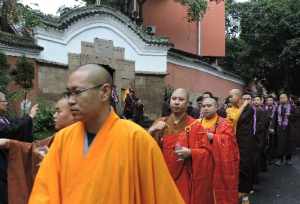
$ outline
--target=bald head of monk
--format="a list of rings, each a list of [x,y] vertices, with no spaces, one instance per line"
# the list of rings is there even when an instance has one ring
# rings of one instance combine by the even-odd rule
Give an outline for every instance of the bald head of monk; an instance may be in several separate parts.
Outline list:
[[[6,95],[2,92],[0,92],[0,113],[3,113],[7,111],[8,101],[7,103]]]
[[[59,130],[68,126],[75,122],[74,118],[70,109],[70,107],[68,103],[68,99],[67,98],[63,98],[59,100],[58,101],[55,106],[54,120],[55,124],[55,129],[58,130]]]
[[[241,102],[242,95],[242,91],[238,89],[233,89],[229,92],[230,102],[235,106],[239,106]]]
[[[68,97],[68,101],[70,108],[75,120],[79,120],[85,122],[86,128],[90,127],[95,132],[97,132],[99,127],[102,123],[108,116],[110,112],[110,104],[112,84],[112,78],[109,72],[103,66],[95,64],[89,64],[81,66],[70,75],[67,86],[67,91],[65,95]]]
[[[212,118],[217,114],[218,106],[217,102],[215,98],[210,98],[212,97],[203,99],[201,112],[202,112],[204,118],[208,119]]]
[[[179,89],[174,90],[171,96],[170,101],[170,105],[171,111],[172,113],[177,115],[178,114],[182,114],[186,113],[189,99],[189,95],[187,91],[188,90],[186,90],[182,88],[177,88]]]

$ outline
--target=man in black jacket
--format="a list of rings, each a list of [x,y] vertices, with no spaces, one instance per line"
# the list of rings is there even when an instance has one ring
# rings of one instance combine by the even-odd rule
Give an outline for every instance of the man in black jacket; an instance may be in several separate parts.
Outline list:
[[[21,141],[32,142],[33,139],[32,134],[32,119],[35,117],[38,107],[37,105],[33,106],[31,110],[29,115],[21,118],[16,119],[12,119],[7,116],[7,110],[8,102],[4,93],[0,92],[0,138],[6,138],[19,140]],[[7,152],[4,150],[0,150],[0,204],[7,204],[7,182],[6,178],[7,178],[6,174],[7,164]]]

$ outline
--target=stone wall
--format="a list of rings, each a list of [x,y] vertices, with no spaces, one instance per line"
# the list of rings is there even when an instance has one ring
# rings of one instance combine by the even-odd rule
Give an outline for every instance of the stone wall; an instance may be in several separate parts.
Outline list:
[[[82,42],[81,47],[81,54],[69,53],[69,64],[65,66],[61,65],[42,62],[39,64],[38,73],[39,95],[45,98],[53,98],[53,100],[57,100],[61,95],[65,89],[69,73],[77,69],[81,65],[92,63],[110,65],[113,70],[109,70],[112,74],[119,98],[120,102],[117,107],[119,113],[122,114],[124,105],[123,102],[125,90],[129,88],[135,88],[137,95],[145,106],[145,114],[153,120],[161,115],[161,109],[165,85],[164,84],[164,74],[156,73],[141,72],[135,73],[135,62],[124,59],[124,48],[114,47],[112,41],[104,40],[95,38],[94,43]]]
[[[165,74],[153,73],[138,72],[137,74],[136,72],[135,87],[137,95],[142,101],[144,105],[145,113],[148,116],[152,119],[156,119],[157,118],[161,115],[162,105],[164,97],[165,84],[164,82]]]
[[[38,75],[39,93],[42,95],[60,95],[64,92],[66,88],[68,75],[68,71],[67,67],[64,68],[58,67],[54,65],[44,64],[40,64],[38,71]]]

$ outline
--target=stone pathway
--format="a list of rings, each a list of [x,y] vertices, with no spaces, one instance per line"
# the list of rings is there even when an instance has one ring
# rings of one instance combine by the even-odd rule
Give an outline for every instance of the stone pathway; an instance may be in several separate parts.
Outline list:
[[[251,198],[251,204],[300,204],[300,150],[298,150],[296,155],[293,158],[293,166],[287,166],[285,165],[280,167],[274,166],[276,165],[269,166],[269,171],[266,173],[262,173],[260,177],[260,184],[256,186],[256,192]]]

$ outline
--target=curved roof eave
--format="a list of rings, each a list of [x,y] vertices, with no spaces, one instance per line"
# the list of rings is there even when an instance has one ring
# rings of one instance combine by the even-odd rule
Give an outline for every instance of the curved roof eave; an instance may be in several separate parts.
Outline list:
[[[39,14],[39,16],[43,25],[60,31],[63,31],[76,22],[84,18],[99,15],[106,15],[110,16],[124,24],[136,34],[147,44],[155,46],[159,46],[174,47],[174,45],[165,37],[159,37],[150,35],[146,33],[144,28],[135,24],[130,18],[123,14],[119,11],[109,7],[103,6],[86,6],[72,9],[67,11],[60,16],[59,17],[47,16]]]

